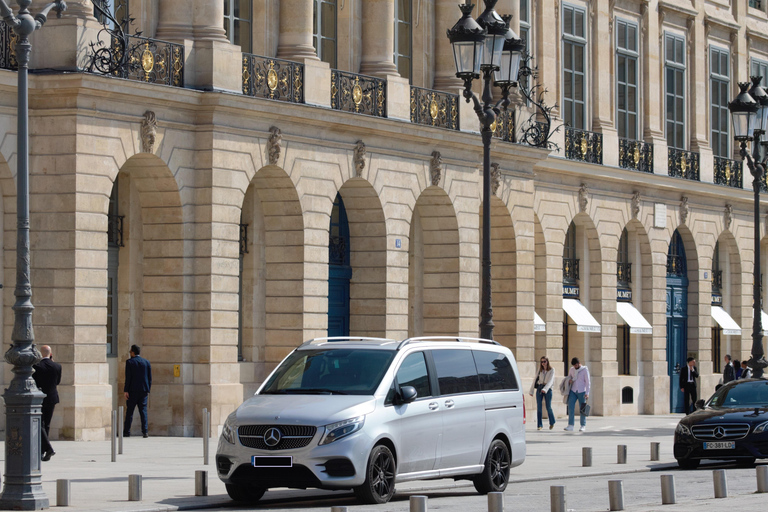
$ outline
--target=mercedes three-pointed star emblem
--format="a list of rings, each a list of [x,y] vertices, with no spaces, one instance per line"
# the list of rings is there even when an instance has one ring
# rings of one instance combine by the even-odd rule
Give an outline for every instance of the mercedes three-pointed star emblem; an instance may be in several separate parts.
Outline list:
[[[726,435],[725,429],[721,426],[719,426],[714,429],[714,437],[721,439]]]
[[[277,427],[272,427],[265,432],[264,437],[264,441],[267,446],[273,447],[277,445],[280,441],[282,437],[282,433]]]

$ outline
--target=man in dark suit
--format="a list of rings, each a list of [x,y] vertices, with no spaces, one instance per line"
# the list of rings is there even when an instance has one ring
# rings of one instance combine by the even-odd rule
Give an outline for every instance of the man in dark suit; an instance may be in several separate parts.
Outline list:
[[[684,395],[684,409],[686,415],[695,410],[695,403],[697,400],[697,388],[696,379],[699,376],[695,365],[695,359],[692,357],[687,357],[687,366],[680,370],[679,378],[680,388]]]
[[[140,347],[136,345],[132,345],[130,351],[130,358],[126,361],[125,370],[125,379],[124,392],[126,400],[126,416],[124,421],[123,432],[124,437],[129,437],[131,428],[134,408],[138,406],[143,437],[148,437],[147,403],[152,381],[150,362],[140,356]]]
[[[57,387],[60,383],[62,369],[61,365],[53,361],[51,348],[46,345],[41,347],[40,352],[43,358],[39,363],[33,366],[34,370],[33,377],[37,386],[47,396],[43,399],[42,406],[41,453],[43,461],[48,461],[55,453],[49,441],[48,435],[55,406],[59,401],[59,397]]]

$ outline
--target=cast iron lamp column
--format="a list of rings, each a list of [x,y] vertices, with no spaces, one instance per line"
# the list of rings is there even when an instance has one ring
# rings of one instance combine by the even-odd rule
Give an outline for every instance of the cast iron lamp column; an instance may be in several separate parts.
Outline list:
[[[768,96],[760,86],[761,77],[752,77],[753,87],[748,92],[749,82],[739,83],[740,94],[727,106],[731,112],[735,139],[740,145],[740,156],[745,160],[753,178],[754,202],[754,255],[753,296],[753,323],[751,356],[747,364],[752,369],[754,378],[762,378],[763,370],[768,364],[764,357],[761,313],[762,315],[760,290],[761,272],[759,206],[759,196],[766,169],[766,155],[761,158],[760,151],[761,146],[766,146],[767,142],[761,142],[761,137],[765,132],[768,113]],[[752,156],[747,149],[747,143],[752,140]]]
[[[0,0],[0,15],[17,35],[16,54],[18,65],[18,81],[17,202],[17,248],[15,302],[13,308],[15,316],[12,338],[13,344],[5,355],[5,360],[13,366],[14,377],[3,395],[6,408],[6,427],[4,487],[0,499],[0,510],[37,510],[49,507],[49,501],[42,488],[40,467],[41,461],[41,407],[44,394],[38,390],[32,377],[32,365],[42,359],[34,344],[32,321],[33,306],[31,302],[29,224],[28,69],[31,50],[29,36],[46,22],[48,14],[54,7],[60,17],[66,6],[64,0],[57,0],[47,5],[34,18],[28,10],[33,0],[16,0],[20,10],[16,16],[4,0]]]
[[[490,146],[493,134],[492,128],[500,112],[500,106],[506,109],[509,104],[509,90],[516,82],[524,44],[509,27],[510,16],[502,19],[494,9],[498,0],[484,0],[486,8],[476,21],[470,18],[474,5],[469,3],[459,5],[463,15],[447,34],[453,47],[458,79],[462,79],[465,87],[463,95],[467,102],[473,101],[475,111],[479,119],[483,146],[483,177],[482,279],[480,337],[493,340],[491,273],[491,205]],[[472,81],[480,77],[481,70],[483,77],[482,103],[472,89]],[[492,83],[502,88],[502,99],[493,105]]]

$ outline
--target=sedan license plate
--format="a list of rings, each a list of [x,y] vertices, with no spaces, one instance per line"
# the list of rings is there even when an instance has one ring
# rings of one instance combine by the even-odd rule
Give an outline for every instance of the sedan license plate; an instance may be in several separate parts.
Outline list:
[[[292,467],[292,456],[252,456],[252,463],[253,467]]]
[[[734,449],[735,449],[736,445],[735,441],[721,441],[717,442],[704,442],[704,449],[707,450]]]

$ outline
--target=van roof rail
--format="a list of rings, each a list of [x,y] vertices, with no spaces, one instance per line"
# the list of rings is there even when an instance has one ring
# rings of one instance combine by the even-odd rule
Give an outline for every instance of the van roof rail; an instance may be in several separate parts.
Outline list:
[[[398,341],[386,338],[370,337],[336,336],[338,337],[330,337],[314,338],[303,343],[301,346],[310,345],[316,345],[324,343],[353,342],[364,342],[381,345],[395,343]]]
[[[445,342],[471,342],[498,345],[502,345],[496,341],[480,338],[474,338],[459,336],[422,336],[420,337],[412,337],[404,340],[398,345],[398,349],[412,342],[428,341]]]

